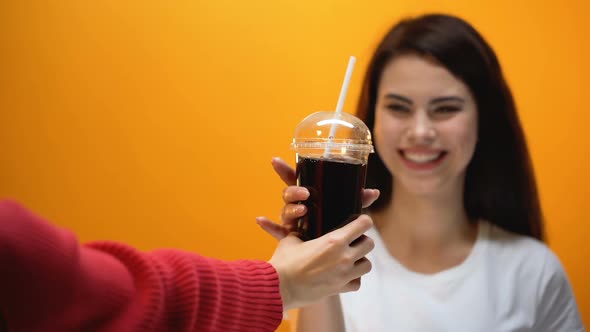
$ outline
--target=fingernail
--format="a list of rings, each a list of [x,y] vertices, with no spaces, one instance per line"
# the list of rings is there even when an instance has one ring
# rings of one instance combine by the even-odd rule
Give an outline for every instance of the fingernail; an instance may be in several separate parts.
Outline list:
[[[297,189],[297,193],[301,195],[305,195],[305,198],[309,197],[309,192],[306,188],[302,187],[301,187]]]
[[[291,209],[291,214],[297,214],[301,212],[301,206],[299,205],[295,206]]]

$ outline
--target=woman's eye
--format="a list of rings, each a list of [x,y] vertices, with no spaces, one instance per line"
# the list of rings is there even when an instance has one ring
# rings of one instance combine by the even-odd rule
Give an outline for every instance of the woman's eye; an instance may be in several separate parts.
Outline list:
[[[404,105],[400,104],[388,104],[390,105],[386,105],[386,108],[392,111],[397,112],[405,113],[410,112],[410,108]]]
[[[437,107],[435,110],[436,113],[452,113],[457,112],[461,109],[459,107],[455,106],[439,106],[441,107]]]

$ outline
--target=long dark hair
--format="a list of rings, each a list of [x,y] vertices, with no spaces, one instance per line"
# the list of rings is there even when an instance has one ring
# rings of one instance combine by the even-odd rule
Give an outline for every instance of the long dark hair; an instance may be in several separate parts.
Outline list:
[[[524,134],[516,111],[516,107],[510,90],[503,76],[500,65],[494,52],[479,33],[468,23],[457,17],[439,14],[430,14],[411,19],[404,19],[389,31],[376,49],[365,76],[357,112],[373,132],[378,86],[383,69],[393,58],[401,54],[411,53],[433,58],[468,86],[475,99],[478,112],[478,140],[473,157],[467,168],[464,192],[464,206],[470,220],[484,219],[509,231],[543,240],[543,219],[533,170]],[[373,153],[369,160],[367,180],[367,188],[380,188],[381,196],[370,209],[374,211],[384,208],[389,202],[393,191],[392,176],[378,155]]]

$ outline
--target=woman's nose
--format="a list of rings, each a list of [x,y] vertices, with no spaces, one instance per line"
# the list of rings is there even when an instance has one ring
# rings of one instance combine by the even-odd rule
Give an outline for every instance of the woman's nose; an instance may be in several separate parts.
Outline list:
[[[409,125],[407,132],[407,136],[411,143],[416,144],[426,144],[430,143],[435,140],[436,136],[436,130],[434,124],[429,117],[421,112],[417,112]]]

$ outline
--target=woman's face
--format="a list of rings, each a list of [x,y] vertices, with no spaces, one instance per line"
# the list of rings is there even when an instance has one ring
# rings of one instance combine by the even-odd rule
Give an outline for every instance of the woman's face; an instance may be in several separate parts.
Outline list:
[[[477,108],[473,97],[467,86],[442,66],[430,58],[409,54],[396,57],[385,66],[378,88],[375,114],[374,137],[377,150],[384,163],[393,176],[396,187],[418,194],[434,194],[462,188],[467,166],[473,155],[477,139]]]

